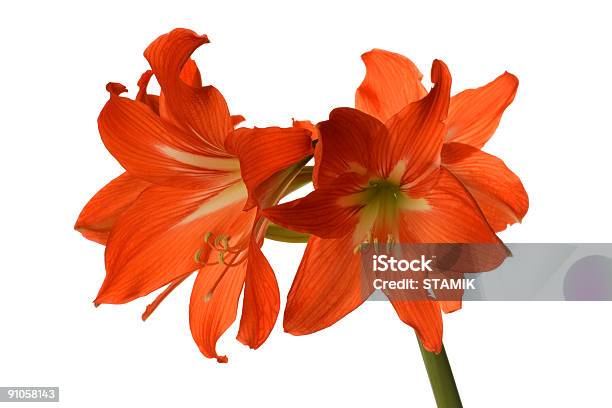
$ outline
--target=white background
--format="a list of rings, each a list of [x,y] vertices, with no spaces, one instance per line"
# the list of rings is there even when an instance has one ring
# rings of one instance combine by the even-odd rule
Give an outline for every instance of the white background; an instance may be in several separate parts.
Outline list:
[[[97,2],[4,2],[0,7],[1,74],[0,115],[1,158],[0,291],[0,386],[60,385],[62,405],[68,407],[193,406],[395,406],[432,407],[434,403],[413,332],[397,319],[389,303],[368,303],[331,328],[311,336],[295,337],[282,332],[280,322],[266,344],[254,352],[235,341],[235,327],[223,339],[218,349],[230,357],[226,366],[200,356],[188,329],[189,280],[176,290],[145,324],[139,318],[150,298],[124,305],[95,308],[91,303],[103,278],[103,247],[83,239],[72,227],[81,208],[95,191],[122,171],[100,142],[95,119],[108,96],[103,86],[109,81],[126,83],[133,97],[139,75],[148,67],[141,53],[156,36],[181,25],[209,35],[212,42],[195,54],[205,79],[222,90],[233,112],[247,116],[249,125],[290,124],[290,117],[322,121],[334,106],[352,106],[354,93],[365,72],[359,54],[377,46],[410,56],[428,77],[431,59],[442,58],[452,70],[454,92],[484,84],[506,70],[520,77],[519,92],[487,150],[502,157],[522,179],[530,195],[531,207],[523,223],[500,235],[508,242],[605,242],[610,240],[610,104],[612,63],[609,51],[610,13],[604,2],[498,3],[429,5],[378,1],[317,4],[204,2],[103,1]],[[612,336],[610,303],[479,303],[466,304],[462,311],[445,317],[444,339],[465,407],[605,406],[610,404],[609,381]],[[266,243],[264,249],[278,276],[282,298],[286,295],[303,247]]]

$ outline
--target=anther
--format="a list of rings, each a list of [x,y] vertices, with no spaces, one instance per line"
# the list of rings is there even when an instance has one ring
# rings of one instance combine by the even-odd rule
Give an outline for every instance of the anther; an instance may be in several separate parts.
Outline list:
[[[201,263],[200,256],[201,258],[202,249],[200,248],[195,252],[194,259],[195,263]]]
[[[212,232],[208,231],[204,236],[204,243],[208,244],[208,240],[209,240],[212,234]]]

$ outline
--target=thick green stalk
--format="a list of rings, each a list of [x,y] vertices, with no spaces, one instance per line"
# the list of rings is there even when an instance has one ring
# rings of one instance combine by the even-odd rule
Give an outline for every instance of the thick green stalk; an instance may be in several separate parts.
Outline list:
[[[463,408],[457,387],[455,383],[451,367],[446,354],[444,346],[439,354],[437,354],[427,351],[419,340],[419,346],[438,408]]]
[[[289,178],[291,180],[290,184],[279,192],[280,195],[277,199],[285,196],[311,182],[312,178],[313,166],[303,166],[311,157],[307,157],[303,162],[296,165],[294,170],[290,170],[290,174],[292,171],[295,175],[290,175]],[[310,236],[306,234],[301,233],[286,229],[273,223],[269,223],[265,236],[266,238],[282,242],[293,243],[303,243],[307,242]],[[299,171],[295,174],[295,169]]]
[[[270,223],[267,228],[265,238],[270,239],[277,241],[291,243],[306,243],[310,236],[307,234],[305,234],[286,229],[273,223]]]

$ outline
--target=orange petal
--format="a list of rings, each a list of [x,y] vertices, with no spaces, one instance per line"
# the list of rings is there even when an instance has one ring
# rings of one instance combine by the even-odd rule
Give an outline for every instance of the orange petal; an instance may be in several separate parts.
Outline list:
[[[184,66],[193,52],[201,45],[209,42],[206,36],[198,36],[193,31],[184,29],[177,29],[161,36],[152,43],[145,51],[145,56],[149,62],[157,78],[162,90],[165,109],[169,110],[178,123],[182,124],[184,129],[192,131],[209,144],[212,151],[224,152],[224,141],[227,135],[233,128],[232,122],[226,102],[220,92],[212,86],[203,87],[190,85],[181,79],[181,73]]]
[[[262,184],[276,173],[285,169],[311,155],[313,150],[309,131],[298,127],[288,128],[271,127],[250,129],[243,128],[233,132],[226,142],[227,149],[239,158],[242,177],[249,191],[249,202],[246,208],[250,208],[261,203],[270,187]]]
[[[432,65],[431,78],[434,86],[429,94],[422,99],[407,106],[391,118],[386,124],[389,130],[389,138],[373,148],[373,153],[378,157],[377,162],[385,176],[389,174],[402,159],[406,165],[404,182],[413,182],[438,165],[445,127],[444,121],[447,115],[450,95],[451,77],[447,67],[442,61],[435,60]]]
[[[125,303],[145,295],[198,268],[194,257],[197,251],[204,246],[204,238],[208,231],[216,235],[230,235],[229,245],[231,246],[248,236],[253,225],[254,211],[246,212],[242,211],[246,197],[246,189],[240,182],[218,193],[203,192],[196,190],[183,190],[161,186],[153,186],[144,191],[136,201],[121,217],[110,234],[105,254],[107,275],[96,300],[97,303]]]
[[[200,72],[194,60],[188,59],[181,71],[179,78],[186,84],[192,87],[196,87],[197,88],[202,87],[202,82]],[[162,118],[167,121],[180,128],[184,128],[183,124],[176,118],[168,107],[168,103],[162,91],[158,99],[159,105],[159,113]]]
[[[327,185],[340,175],[347,172],[354,172],[364,174],[372,168],[371,153],[374,141],[378,139],[388,140],[387,129],[379,120],[367,114],[352,108],[337,108],[330,113],[329,119],[318,124],[320,138],[318,143],[321,147],[320,164],[317,177],[319,185]]]
[[[400,212],[401,225],[400,238],[401,243],[493,243],[500,242],[471,195],[455,177],[446,168],[440,168],[440,170],[429,177],[436,178],[435,186],[423,196],[430,208],[425,210],[405,210]]]
[[[280,296],[277,282],[273,271],[254,238],[251,238],[248,256],[242,314],[237,339],[244,344],[254,349],[258,349],[268,337],[274,326],[280,309]]]
[[[314,144],[314,166],[312,176],[312,181],[314,188],[318,188],[319,184],[318,180],[318,176],[320,167],[321,157],[321,151],[322,149],[320,141],[320,133],[318,127],[311,122],[307,120],[297,120],[293,119],[293,126],[306,129],[311,132],[311,138]]]
[[[356,92],[355,101],[356,108],[373,116],[384,122],[409,104],[423,98],[427,93],[421,82],[422,76],[417,67],[407,58],[399,54],[379,49],[375,49],[362,55],[362,59],[366,66],[366,76]]]
[[[472,195],[482,210],[487,220],[493,229],[498,232],[504,230],[507,226],[521,221],[528,209],[529,203],[527,194],[520,180],[504,163],[501,159],[483,152],[474,147],[459,143],[446,143],[442,150],[442,163],[467,189]]]
[[[142,75],[138,82],[139,90],[135,99],[136,101],[141,102],[145,104],[151,108],[155,113],[159,115],[159,97],[155,95],[151,95],[147,93],[147,88],[151,78],[153,74],[153,71],[147,69]]]
[[[292,122],[292,126],[295,127],[302,128],[307,130],[310,131],[311,139],[313,141],[315,141],[319,139],[319,132],[317,126],[312,123],[311,121],[307,120],[297,120],[293,119]]]
[[[188,85],[192,87],[202,87],[202,82],[201,75],[196,63],[193,59],[189,58],[183,66],[180,73],[179,78]]]
[[[456,95],[451,98],[447,123],[446,141],[465,143],[480,149],[489,139],[497,128],[503,113],[513,100],[518,86],[518,78],[507,72],[488,84],[479,88],[466,90]]]
[[[460,310],[462,306],[462,301],[460,300],[447,300],[443,301],[438,302],[440,306],[442,311],[445,313],[451,313],[455,311]]]
[[[127,173],[123,173],[105,186],[92,197],[82,210],[75,225],[75,229],[80,232],[86,238],[105,245],[109,234],[114,226],[118,217],[130,207],[143,190],[150,186],[150,183],[132,176]]]
[[[232,123],[233,127],[235,127],[246,120],[242,115],[232,115],[231,118]]]
[[[402,321],[412,327],[426,350],[436,353],[441,352],[442,342],[443,324],[440,309],[438,302],[432,301],[421,301],[399,300],[391,300],[391,302],[395,310]]]
[[[209,358],[216,358],[218,362],[225,364],[228,360],[226,356],[218,354],[216,348],[217,341],[225,331],[229,328],[236,318],[239,297],[244,284],[245,278],[246,263],[244,262],[236,266],[220,265],[202,268],[197,275],[193,288],[190,301],[190,327],[193,338],[203,355]]]
[[[111,153],[131,175],[157,184],[170,185],[183,188],[209,188],[223,186],[239,178],[239,164],[237,159],[225,157],[210,157],[205,143],[195,135],[188,134],[165,122],[144,104],[119,96],[114,92],[98,117],[98,125],[103,142]],[[117,85],[109,88],[116,89]]]
[[[288,296],[287,303],[284,314],[284,328],[286,332],[296,335],[303,335],[312,333],[330,326],[351,312],[366,300],[373,290],[370,285],[363,285],[361,273],[361,257],[359,253],[355,253],[351,238],[347,237],[336,239],[322,239],[315,236],[310,239]]]
[[[363,191],[367,182],[367,178],[351,173],[346,173],[336,179],[334,183],[320,187],[304,197],[293,201],[268,208],[262,211],[263,215],[273,222],[286,228],[326,238],[338,238],[348,234],[353,231],[358,221],[359,204],[346,198]]]

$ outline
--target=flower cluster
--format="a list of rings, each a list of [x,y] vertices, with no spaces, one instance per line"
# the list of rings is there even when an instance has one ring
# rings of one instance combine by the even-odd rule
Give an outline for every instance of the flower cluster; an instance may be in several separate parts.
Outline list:
[[[187,29],[176,29],[157,38],[143,53],[151,67],[138,81],[139,90],[134,100],[121,96],[127,89],[117,82],[106,85],[110,96],[97,122],[103,143],[126,171],[106,185],[85,205],[74,227],[87,238],[105,245],[106,276],[94,304],[122,304],[164,288],[142,314],[145,320],[174,288],[196,271],[189,309],[190,328],[195,342],[206,357],[227,361],[216,349],[218,339],[236,319],[241,293],[243,302],[237,339],[255,350],[266,340],[276,322],[280,307],[279,288],[273,271],[260,248],[267,233],[311,234],[288,297],[283,320],[285,331],[298,335],[313,333],[333,324],[365,301],[360,280],[360,244],[365,243],[500,243],[496,233],[521,220],[528,209],[528,198],[520,180],[501,160],[480,150],[496,129],[507,106],[512,102],[518,85],[518,78],[506,72],[484,87],[466,90],[451,97],[451,76],[444,62],[435,59],[431,69],[432,89],[428,92],[421,83],[422,75],[412,62],[401,55],[376,49],[362,55],[368,72],[356,93],[355,108],[336,108],[324,122],[295,121],[291,127],[241,128],[242,116],[232,115],[221,93],[211,85],[202,86],[200,71],[190,55],[209,40]],[[413,301],[390,299],[400,319],[414,329],[426,350],[439,352],[442,344],[442,313],[460,309],[460,301]],[[312,178],[314,191],[301,199],[278,205],[283,197]],[[153,74],[161,87],[160,95],[149,94],[146,87]],[[314,169],[305,166],[314,156]]]

